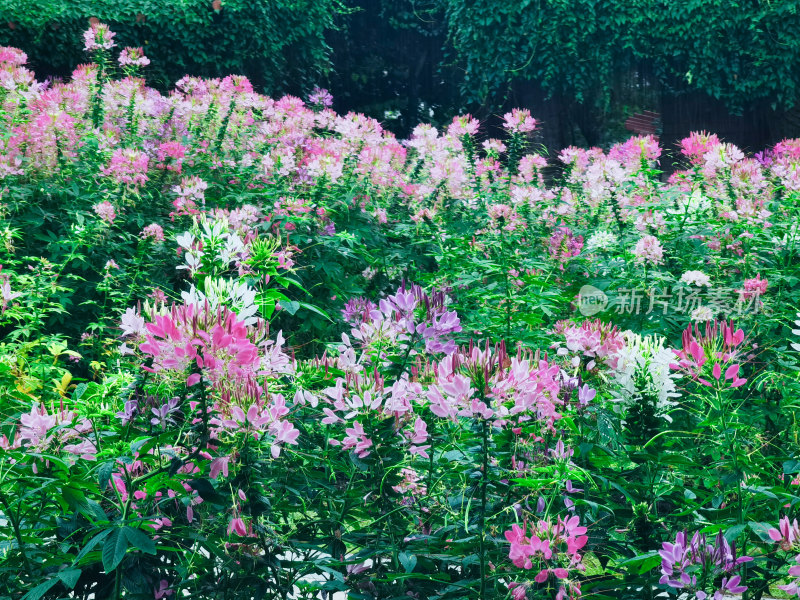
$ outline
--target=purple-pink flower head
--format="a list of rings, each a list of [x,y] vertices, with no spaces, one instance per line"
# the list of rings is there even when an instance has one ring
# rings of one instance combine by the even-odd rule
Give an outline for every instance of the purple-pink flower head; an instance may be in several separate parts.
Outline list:
[[[149,157],[142,151],[130,148],[119,148],[115,150],[107,167],[101,169],[102,174],[112,177],[119,183],[138,185],[144,184],[148,179],[146,175],[149,163]]]
[[[94,212],[104,221],[111,225],[117,217],[117,214],[113,205],[108,201],[104,201],[94,205],[93,208]]]
[[[504,128],[511,133],[526,133],[535,130],[537,122],[531,115],[530,111],[526,109],[520,109],[514,108],[511,112],[504,114]]]
[[[83,35],[85,44],[84,47],[85,51],[109,50],[116,45],[113,39],[116,34],[110,30],[107,24],[99,23],[92,23],[89,29],[85,31]]]
[[[150,64],[150,60],[145,56],[141,47],[126,47],[121,52],[118,58],[118,61],[121,66],[144,67]]]
[[[704,155],[709,151],[720,145],[720,139],[714,134],[709,134],[704,131],[700,132],[692,132],[689,137],[681,140],[681,153],[689,158],[693,164],[702,164]]]
[[[6,66],[17,67],[24,65],[27,61],[27,55],[19,49],[12,47],[0,47],[0,65]]]
[[[154,223],[144,227],[140,235],[144,239],[150,239],[155,242],[163,242],[165,238],[164,239],[164,234],[163,229],[159,224]]]
[[[570,228],[566,227],[557,227],[554,231],[549,240],[549,251],[551,256],[563,263],[571,258],[579,255],[582,250],[584,244],[582,235],[575,236]]]
[[[637,263],[642,264],[648,263],[652,265],[657,265],[663,263],[663,248],[659,240],[654,236],[650,235],[646,235],[639,240],[636,245],[633,252]]]
[[[454,117],[452,122],[448,129],[448,134],[455,137],[460,138],[465,135],[474,136],[477,132],[479,128],[479,122],[469,114]]]
[[[313,106],[320,106],[324,108],[328,108],[332,106],[333,102],[333,97],[327,89],[315,87],[312,92],[308,97],[308,103]]]

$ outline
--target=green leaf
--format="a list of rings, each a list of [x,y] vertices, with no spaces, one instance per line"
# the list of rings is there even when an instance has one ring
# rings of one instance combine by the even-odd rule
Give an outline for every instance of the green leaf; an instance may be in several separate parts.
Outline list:
[[[300,306],[300,302],[288,300],[290,301],[285,301],[281,302],[281,307],[290,315],[295,315]]]
[[[85,383],[81,383],[76,386],[73,395],[73,399],[78,401],[86,391],[89,386]]]
[[[762,522],[754,522],[752,521],[748,523],[748,527],[763,541],[773,543],[768,533],[773,527],[771,524]]]
[[[107,486],[113,470],[114,469],[115,461],[107,461],[99,465],[98,472],[98,484],[101,492],[104,491]]]
[[[724,537],[729,543],[735,541],[742,533],[748,526],[745,524],[737,524],[728,529],[725,533]]]
[[[800,472],[800,460],[795,459],[793,460],[788,460],[783,463],[783,470],[785,474],[791,474],[795,473]]]
[[[103,546],[102,555],[103,566],[106,573],[110,573],[117,567],[124,557],[128,547],[128,540],[122,528],[116,528],[105,541]]]
[[[405,551],[400,552],[398,558],[406,573],[412,573],[417,563],[417,558],[416,556]]]
[[[148,554],[156,554],[156,546],[155,541],[146,535],[142,530],[127,526],[123,528],[124,533],[132,547],[140,550]]]
[[[47,592],[59,582],[59,578],[53,578],[40,584],[28,592],[23,596],[22,600],[39,600]]]
[[[58,578],[70,589],[74,588],[81,574],[81,569],[66,569],[58,573]]]
[[[88,542],[75,558],[72,564],[74,565],[78,563],[78,561],[91,551],[97,544],[110,534],[114,530],[110,529],[105,529],[98,534]]]
[[[302,302],[298,302],[299,306],[305,309],[315,313],[323,317],[329,321],[333,321],[329,315],[320,309],[313,305],[308,303]]]
[[[621,561],[618,565],[629,567],[631,570],[636,569],[638,574],[642,574],[652,569],[656,566],[661,563],[661,558],[658,551],[654,550],[626,560]]]

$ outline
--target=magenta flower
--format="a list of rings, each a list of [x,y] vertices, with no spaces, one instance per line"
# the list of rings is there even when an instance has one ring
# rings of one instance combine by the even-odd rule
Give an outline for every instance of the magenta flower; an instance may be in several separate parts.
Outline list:
[[[157,168],[166,169],[180,174],[186,153],[187,147],[176,141],[167,141],[160,144],[157,150],[157,159],[158,161]]]
[[[161,600],[170,596],[174,594],[173,590],[169,588],[169,583],[165,580],[160,580],[159,587],[154,589],[154,600]]]
[[[781,548],[786,551],[790,551],[797,547],[800,547],[800,526],[797,519],[790,521],[788,516],[784,516],[779,520],[779,529],[773,528],[768,531],[768,535],[773,541],[778,542]]]
[[[795,558],[796,564],[789,568],[788,575],[796,578],[795,580],[785,585],[777,585],[778,588],[786,592],[791,596],[796,596],[800,599],[800,553]]]
[[[231,518],[227,529],[227,533],[229,536],[233,533],[241,537],[247,537],[247,530],[245,526],[244,522],[241,518],[237,517],[235,518]]]
[[[464,136],[474,136],[478,131],[480,123],[469,114],[466,115],[454,117],[452,122],[448,129],[448,134],[457,138],[460,138]]]
[[[333,96],[325,89],[315,87],[312,92],[308,97],[308,104],[319,106],[325,108],[330,108],[333,103]]]
[[[342,448],[347,449],[352,448],[359,458],[365,458],[371,453],[369,449],[373,444],[372,440],[366,436],[363,426],[358,422],[354,422],[353,427],[344,429],[347,436],[342,442]]]
[[[0,47],[0,65],[12,67],[18,67],[24,65],[27,61],[27,55],[22,51],[13,47]]]
[[[760,278],[760,274],[757,274],[756,278],[748,279],[744,281],[743,289],[739,290],[740,298],[742,301],[752,299],[758,300],[761,296],[765,294],[768,286],[768,280]]]

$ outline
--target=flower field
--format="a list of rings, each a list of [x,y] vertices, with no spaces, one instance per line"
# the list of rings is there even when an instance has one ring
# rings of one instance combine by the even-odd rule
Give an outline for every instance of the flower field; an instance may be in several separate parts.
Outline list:
[[[0,599],[463,599],[800,598],[800,140],[786,140],[753,156],[707,132],[691,133],[677,149],[661,148],[654,137],[635,137],[606,150],[570,148],[549,159],[537,151],[532,135],[540,125],[526,109],[507,112],[500,140],[467,114],[443,129],[421,123],[408,140],[398,140],[372,118],[333,112],[330,94],[317,88],[306,100],[260,96],[245,77],[183,78],[166,94],[149,87],[142,78],[149,61],[140,48],[117,48],[109,28],[97,23],[84,34],[88,62],[63,83],[38,81],[18,48],[0,50]],[[680,155],[683,167],[667,178],[658,167],[667,151]]]

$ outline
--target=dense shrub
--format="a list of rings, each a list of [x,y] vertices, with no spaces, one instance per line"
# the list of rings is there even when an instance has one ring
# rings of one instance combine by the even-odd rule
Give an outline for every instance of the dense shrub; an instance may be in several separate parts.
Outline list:
[[[85,61],[81,35],[92,19],[110,23],[121,46],[144,47],[149,56],[160,58],[149,71],[150,81],[165,90],[186,74],[213,76],[223,73],[246,74],[259,88],[270,92],[309,89],[330,66],[325,34],[334,27],[337,14],[343,9],[336,0],[184,0],[180,1],[110,0],[80,0],[76,2],[47,0],[42,1],[2,2],[3,23],[0,27],[0,43],[24,48],[35,68],[44,70],[47,75],[69,76],[75,65]]]

